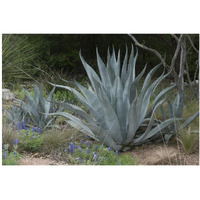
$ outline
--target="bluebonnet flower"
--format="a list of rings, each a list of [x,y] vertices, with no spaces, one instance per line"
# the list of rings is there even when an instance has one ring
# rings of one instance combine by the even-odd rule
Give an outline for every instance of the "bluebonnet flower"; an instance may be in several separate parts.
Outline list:
[[[119,151],[117,150],[115,151],[117,155],[119,155]]]
[[[8,156],[7,151],[4,151],[3,154],[4,159],[6,159]]]
[[[89,147],[90,145],[90,144],[88,140],[85,142]]]
[[[33,136],[35,136],[35,133],[33,133]]]
[[[39,127],[36,127],[37,132],[38,132],[40,135],[41,131]]]
[[[17,155],[17,152],[14,151],[13,155],[15,155],[13,156]]]
[[[104,158],[103,156],[103,160],[106,160],[105,156]]]
[[[31,141],[34,137],[33,135],[31,138]]]
[[[98,161],[98,154],[94,153],[93,154],[96,164]]]
[[[97,147],[99,146],[95,145],[95,149],[99,148]]]
[[[16,123],[16,128],[17,130],[21,130],[22,128],[19,122]]]
[[[78,159],[79,163],[82,163],[82,160],[79,156]]]
[[[72,99],[72,104],[74,104],[74,99]]]
[[[100,148],[103,148],[104,146],[102,144]]]
[[[70,140],[73,140],[73,137],[71,137]]]
[[[108,150],[111,151],[111,147],[109,147]]]
[[[66,148],[65,150],[64,148],[64,152],[67,152]]]
[[[39,138],[40,138],[39,134],[38,137]]]
[[[28,126],[27,128],[24,121],[22,121],[22,129],[23,129],[27,130],[28,128]]]
[[[19,141],[18,139],[15,139],[14,142],[15,145],[18,145]]]
[[[90,149],[88,147],[86,150],[87,154],[89,154],[90,153]]]
[[[5,150],[5,145],[2,145],[3,150]]]
[[[83,140],[80,140],[80,143],[83,144],[84,144]]]
[[[69,147],[68,148],[71,154],[75,153],[74,152],[74,144],[71,142]]]

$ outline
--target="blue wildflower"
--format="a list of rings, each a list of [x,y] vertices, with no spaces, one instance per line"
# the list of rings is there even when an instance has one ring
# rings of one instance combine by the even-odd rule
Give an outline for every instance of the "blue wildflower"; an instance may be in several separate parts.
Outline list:
[[[75,153],[74,152],[74,144],[71,142],[69,147],[68,148],[71,154]]]
[[[14,151],[13,155],[15,155],[13,156],[17,155],[17,152]]]
[[[28,130],[27,129],[27,128],[24,121],[22,121],[22,129]]]
[[[103,160],[106,160],[105,156],[104,158],[103,156]]]
[[[104,146],[103,145],[99,148],[103,148]]]
[[[94,153],[93,155],[96,163],[98,162],[98,154]]]
[[[70,140],[73,140],[73,137],[71,137]]]
[[[32,127],[33,133],[36,131],[35,127]]]
[[[80,143],[83,144],[84,144],[83,140],[80,140]]]
[[[66,148],[65,150],[64,148],[64,152],[67,152]]]
[[[17,130],[21,130],[22,128],[19,122],[16,123],[16,128]]]
[[[35,136],[35,133],[33,133],[33,136]]]
[[[72,104],[74,104],[74,99],[72,99]]]
[[[15,145],[18,145],[19,141],[18,139],[15,139],[14,142]]]
[[[99,148],[97,147],[99,146],[95,145],[95,149]]]
[[[119,151],[117,150],[115,151],[117,155],[119,155]]]
[[[82,163],[82,160],[79,156],[78,159],[79,163]]]
[[[39,138],[40,138],[39,134],[38,137]]]
[[[34,137],[33,135],[31,138],[31,141]]]
[[[89,147],[90,145],[90,144],[88,140],[85,142]]]
[[[88,147],[86,150],[87,154],[89,154],[90,153],[90,149]]]
[[[38,132],[40,135],[41,131],[39,127],[36,127],[37,132]]]
[[[109,147],[108,150],[111,151],[111,147]]]
[[[5,150],[5,145],[2,145],[3,150]]]

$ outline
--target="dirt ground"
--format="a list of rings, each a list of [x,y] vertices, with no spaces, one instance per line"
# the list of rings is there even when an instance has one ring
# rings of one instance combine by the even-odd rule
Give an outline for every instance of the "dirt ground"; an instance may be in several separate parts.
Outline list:
[[[167,146],[163,144],[154,144],[144,145],[136,147],[128,153],[131,153],[131,155],[137,157],[140,166],[141,165],[199,165],[199,143],[200,142],[196,143],[193,153],[190,155],[185,154],[185,153],[181,145],[175,141],[174,141]],[[22,156],[19,162],[20,165],[68,165],[67,163],[63,162],[59,162],[55,160],[51,157],[42,157],[37,153],[30,155],[30,154]]]
[[[140,165],[199,165],[199,142],[197,142],[195,146],[191,155],[187,155],[181,145],[175,141],[172,142],[172,143],[166,146],[167,145],[162,144],[158,144],[144,145],[137,147],[131,152],[132,156],[136,156]]]

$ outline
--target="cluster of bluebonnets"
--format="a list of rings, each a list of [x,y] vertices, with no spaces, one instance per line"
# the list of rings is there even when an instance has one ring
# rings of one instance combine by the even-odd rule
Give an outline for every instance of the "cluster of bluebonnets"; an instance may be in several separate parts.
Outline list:
[[[8,112],[7,117],[12,121],[20,121],[24,120],[26,124],[31,124],[40,128],[41,132],[48,128],[55,126],[57,116],[63,116],[67,118],[66,122],[80,131],[102,144],[115,151],[125,151],[135,146],[157,139],[162,138],[167,141],[170,137],[176,133],[178,125],[177,121],[181,120],[183,105],[183,97],[178,94],[174,101],[168,108],[168,119],[164,115],[162,104],[165,102],[165,94],[175,88],[175,84],[163,90],[156,96],[153,93],[162,80],[163,80],[169,75],[164,73],[151,83],[151,80],[154,74],[162,64],[160,64],[153,68],[147,75],[142,84],[140,83],[147,67],[145,66],[140,74],[136,77],[135,69],[138,52],[134,56],[134,49],[132,45],[131,53],[128,59],[128,48],[126,48],[126,53],[121,67],[120,52],[119,50],[117,58],[113,47],[112,55],[108,50],[107,61],[106,65],[101,59],[97,49],[97,62],[99,71],[99,75],[89,66],[80,54],[81,61],[87,73],[90,83],[87,88],[77,82],[64,81],[69,84],[66,86],[49,83],[54,86],[47,98],[44,97],[43,90],[35,86],[34,97],[24,89],[26,102],[19,100],[20,105],[12,107]],[[79,102],[84,106],[82,107],[76,106],[73,99],[70,103],[64,102],[55,102],[52,97],[56,87],[59,87],[71,91]],[[158,109],[162,109],[163,119],[156,120],[155,116]],[[67,150],[72,154],[77,147],[72,142]],[[184,127],[200,114],[197,112],[193,117],[185,121]],[[94,159],[98,159],[98,154],[94,152]],[[90,151],[89,146],[85,153]],[[140,89],[140,84],[143,87]],[[68,86],[71,84],[74,86]]]

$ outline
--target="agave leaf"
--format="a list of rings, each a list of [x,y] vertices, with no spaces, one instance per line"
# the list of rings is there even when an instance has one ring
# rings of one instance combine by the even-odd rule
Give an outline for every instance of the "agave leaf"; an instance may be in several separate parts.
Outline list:
[[[52,85],[56,87],[58,87],[66,89],[72,91],[74,94],[80,101],[91,113],[97,120],[97,121],[102,122],[102,120],[100,116],[99,117],[99,112],[98,114],[90,104],[89,106],[87,99],[84,98],[79,92],[72,88],[67,86],[57,85],[58,84],[49,83]]]
[[[128,49],[126,45],[126,51],[125,56],[123,62],[121,76],[123,87],[124,87],[126,80],[127,73],[127,69],[128,55]]]
[[[89,78],[92,85],[96,92],[98,89],[97,87],[96,89],[96,85],[95,85],[92,77],[94,77],[94,78],[97,82],[101,83],[101,81],[99,77],[93,69],[86,63],[81,54],[81,51],[80,53],[80,57],[83,65],[87,73],[88,77]]]
[[[95,134],[95,135],[99,141],[103,144],[104,144],[109,147],[110,147],[114,150],[119,150],[123,147],[120,145],[116,144],[116,143],[113,139],[108,130],[107,131],[100,126],[98,126],[95,124],[88,124],[88,125],[90,128]]]
[[[105,122],[107,126],[107,128],[109,132],[112,136],[114,140],[118,143],[121,143],[123,139],[122,138],[119,122],[116,114],[115,111],[112,106],[111,103],[107,97],[107,96],[104,90],[102,88],[101,90],[101,94],[100,98],[102,103],[102,106],[104,110],[105,116]]]
[[[171,87],[166,88],[159,93],[156,97],[147,115],[148,117],[152,112],[152,111],[157,103],[159,100],[160,102],[161,97],[162,99],[164,95],[175,87],[177,85],[172,85],[174,86],[169,86]]]
[[[194,115],[188,118],[180,127],[180,129],[183,129],[184,128],[189,124],[197,117],[199,116],[199,111],[197,111]]]
[[[146,138],[149,133],[152,127],[154,121],[154,117],[156,112],[160,106],[161,106],[165,99],[162,100],[156,104],[156,105],[153,110],[151,117],[146,130],[145,130],[144,134],[143,134],[139,137],[134,140],[134,141],[136,144],[142,142],[143,140],[144,142],[145,136]]]
[[[63,107],[69,110],[70,111],[72,111],[79,115],[80,115],[85,119],[87,123],[95,123],[95,122],[92,117],[79,107],[75,105],[67,103],[65,103],[64,102]]]
[[[104,114],[101,103],[100,102],[98,98],[95,94],[95,93],[92,92],[87,89],[78,83],[76,82],[77,87],[79,88],[86,98],[88,102],[89,105],[95,110],[96,114],[98,114],[100,119],[99,121],[103,122],[104,120]]]
[[[111,87],[111,83],[110,80],[108,76],[108,73],[106,69],[105,65],[99,55],[98,50],[96,47],[97,60],[98,68],[100,73],[101,79],[105,88],[107,88],[108,91]]]
[[[57,115],[65,117],[69,119],[75,123],[87,132],[90,136],[91,137],[95,138],[95,136],[93,132],[87,127],[89,126],[87,126],[78,118],[68,113],[64,112],[59,112],[55,113],[48,114],[51,116],[51,115],[53,116]]]
[[[144,139],[143,137],[143,141],[151,138],[156,136],[157,134],[157,136],[162,135],[161,131],[171,124],[175,122],[173,121],[182,120],[182,118],[172,118],[170,119],[169,119],[165,121],[160,124],[159,124],[148,133]],[[132,140],[131,145],[135,145],[136,144],[135,140],[137,139],[133,139],[133,142]]]
[[[151,70],[150,71],[147,75],[143,84],[142,90],[146,88],[151,80],[152,77],[155,72],[162,64],[161,62],[160,64],[159,64],[156,66]]]
[[[126,138],[126,140],[122,143],[128,145],[134,137],[138,128],[139,128],[139,117],[137,111],[136,100],[137,102],[137,96],[134,101],[132,103],[129,110],[128,115],[128,120],[127,118],[128,124],[128,130]]]

